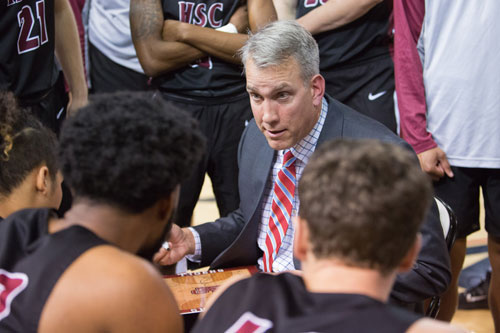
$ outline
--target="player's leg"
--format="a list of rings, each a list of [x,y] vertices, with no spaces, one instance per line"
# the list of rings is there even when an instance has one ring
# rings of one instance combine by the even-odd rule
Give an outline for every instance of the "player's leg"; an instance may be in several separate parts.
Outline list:
[[[240,138],[246,123],[252,116],[249,99],[245,93],[241,98],[223,105],[220,105],[212,120],[213,124],[213,145],[208,167],[208,172],[211,179],[216,200],[220,215],[225,216],[235,210],[239,207],[238,176],[237,151]]]
[[[458,301],[458,280],[463,264],[465,258],[466,250],[466,237],[461,238],[457,238],[453,247],[450,253],[450,257],[452,278],[449,286],[446,292],[441,295],[441,302],[439,311],[437,316],[437,320],[438,319],[450,322],[453,317],[457,307]]]
[[[187,112],[199,122],[200,129],[206,138],[206,148],[205,152],[197,166],[194,169],[190,177],[182,183],[179,196],[179,200],[175,215],[174,222],[181,227],[186,227],[191,225],[191,222],[193,211],[197,203],[203,184],[206,171],[209,152],[212,145],[210,138],[210,129],[205,118],[206,118],[206,108],[200,104],[185,103],[171,100],[167,95],[163,94],[162,95],[165,99],[179,108]]]
[[[485,211],[485,222],[488,233],[488,249],[489,257],[492,269],[488,298],[490,308],[495,325],[496,331],[500,331],[500,169],[487,169],[488,176],[486,177],[486,181],[483,185],[483,192]]]
[[[458,299],[458,278],[463,265],[466,251],[466,237],[473,232],[479,230],[479,183],[476,179],[477,175],[474,169],[452,167],[455,176],[452,178],[445,177],[434,184],[435,191],[436,195],[446,202],[453,210],[457,217],[458,224],[457,239],[450,255],[451,262],[452,280],[448,289],[445,293],[441,295],[441,306],[437,318],[441,320],[451,321],[456,310]]]
[[[488,295],[488,301],[493,320],[497,332],[500,328],[500,237],[489,235],[488,238],[488,252],[492,270],[489,290]]]

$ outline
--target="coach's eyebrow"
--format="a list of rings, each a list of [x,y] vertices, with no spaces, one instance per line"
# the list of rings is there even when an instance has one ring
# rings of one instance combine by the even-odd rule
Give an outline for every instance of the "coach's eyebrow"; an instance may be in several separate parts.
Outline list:
[[[284,82],[275,87],[271,90],[271,93],[274,93],[281,90],[286,89],[291,87],[289,83]],[[246,86],[247,91],[254,92],[258,92],[259,90],[259,89],[249,84],[247,84],[247,88]]]

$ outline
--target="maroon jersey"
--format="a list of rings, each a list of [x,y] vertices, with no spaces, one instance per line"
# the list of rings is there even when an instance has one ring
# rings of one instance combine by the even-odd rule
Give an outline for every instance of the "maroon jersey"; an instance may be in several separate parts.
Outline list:
[[[40,317],[46,302],[58,280],[69,266],[86,251],[96,246],[108,244],[89,230],[81,226],[75,225],[52,234],[48,234],[48,220],[53,216],[50,209],[25,209],[12,214],[0,223],[0,332],[37,332]]]
[[[320,53],[320,72],[333,70],[339,67],[356,64],[382,55],[389,56],[389,19],[391,12],[391,7],[388,1],[384,1],[374,7],[364,15],[356,20],[341,27],[320,33],[314,36],[319,45]],[[298,0],[297,10],[296,14],[298,18],[304,16],[312,10],[324,4],[328,0]]]
[[[209,56],[177,70],[168,73],[154,80],[162,91],[192,98],[201,98],[237,95],[245,92],[245,83],[242,74],[242,66],[229,63],[215,57]],[[176,20],[204,27],[216,29],[229,23],[230,18],[240,5],[240,0],[202,0],[182,1],[162,0],[164,19]]]
[[[55,65],[54,56],[54,39],[55,35],[54,28],[54,0],[1,0],[0,9],[0,28],[1,36],[0,59],[0,89],[13,91],[16,96],[29,98],[37,95],[41,97],[56,81],[58,72]]]
[[[386,304],[367,296],[356,294],[326,293],[314,293],[307,290],[301,277],[288,273],[273,275],[259,273],[250,278],[237,282],[226,290],[217,300],[208,311],[203,319],[197,323],[193,330],[194,333],[209,332],[333,332],[337,333],[350,332],[371,332],[404,333],[420,316]]]

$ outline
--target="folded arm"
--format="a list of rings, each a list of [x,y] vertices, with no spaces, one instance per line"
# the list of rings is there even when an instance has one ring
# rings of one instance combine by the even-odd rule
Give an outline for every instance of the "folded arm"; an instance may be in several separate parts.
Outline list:
[[[247,6],[243,6],[237,9],[235,13],[231,17],[230,21],[237,29],[237,33],[231,33],[219,31],[209,28],[172,20],[165,21],[163,28],[163,39],[173,42],[182,42],[198,49],[209,55],[217,57],[231,63],[240,63],[240,59],[236,55],[238,51],[244,44],[248,38],[247,28],[254,32],[268,23],[276,19],[276,14],[273,4],[268,0],[249,0]]]
[[[164,20],[163,12],[160,0],[131,0],[130,9],[130,18],[132,38],[139,60],[147,76],[157,76],[188,64],[206,55],[202,51],[187,44],[173,41],[163,41],[162,35]]]
[[[222,32],[211,28],[207,28],[187,23],[174,20],[166,20],[163,26],[163,38],[169,40],[184,43],[205,53],[232,63],[241,63],[236,55],[237,51],[242,47],[248,38],[246,34]]]
[[[273,0],[274,6],[279,20],[294,20],[296,17],[296,13],[297,1],[299,0]]]
[[[335,29],[351,22],[364,15],[372,8],[384,0],[330,0],[324,4],[314,9],[305,15],[296,20],[309,31],[312,35]],[[278,11],[278,17],[286,19],[292,19],[291,15],[294,11],[293,7],[297,7],[297,0],[274,0]]]

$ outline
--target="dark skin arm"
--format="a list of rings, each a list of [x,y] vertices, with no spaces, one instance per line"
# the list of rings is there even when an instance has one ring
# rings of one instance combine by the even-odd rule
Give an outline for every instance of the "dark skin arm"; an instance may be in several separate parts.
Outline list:
[[[164,21],[163,12],[160,0],[131,0],[130,9],[130,18],[132,39],[140,62],[147,76],[158,76],[165,73],[186,65],[204,56],[203,52],[187,44],[171,41],[164,41],[162,38],[163,25]]]
[[[276,13],[272,2],[268,0],[249,0],[246,6],[241,7],[231,16],[230,23],[235,25],[239,33],[228,33],[173,20],[169,20],[165,21],[163,29],[163,40],[182,42],[190,45],[208,54],[232,63],[240,63],[239,59],[236,55],[238,51],[244,44],[248,38],[247,31],[248,26],[253,33],[270,22],[276,20]]]
[[[147,75],[156,76],[188,64],[206,55],[212,55],[233,63],[240,63],[235,56],[238,49],[242,47],[247,38],[247,34],[235,34],[222,32],[177,21],[169,20],[164,22],[160,0],[132,0],[130,12],[132,36],[140,62]],[[250,0],[248,4],[250,29],[254,30],[266,23],[277,18],[272,3],[266,0]],[[231,23],[238,27],[239,32],[245,31],[247,18],[243,17],[239,9],[231,19]]]
[[[228,33],[187,23],[174,20],[165,20],[163,27],[163,39],[172,42],[181,42],[196,48],[205,53],[219,58],[232,63],[241,63],[236,55],[237,51],[242,47],[248,38],[247,34],[239,33]],[[245,32],[248,26],[248,14],[246,6],[242,6],[234,13],[229,22],[234,24],[239,32]]]

